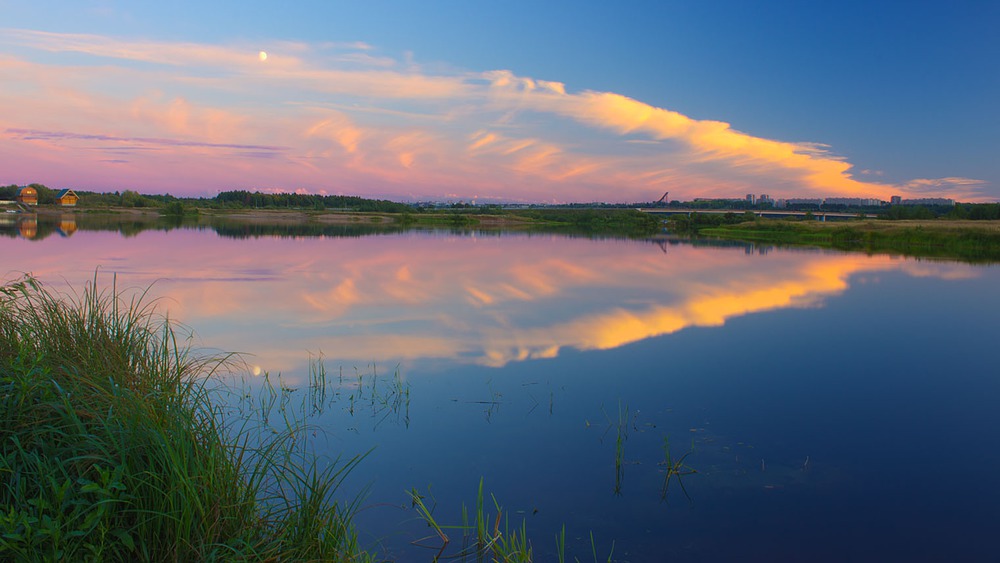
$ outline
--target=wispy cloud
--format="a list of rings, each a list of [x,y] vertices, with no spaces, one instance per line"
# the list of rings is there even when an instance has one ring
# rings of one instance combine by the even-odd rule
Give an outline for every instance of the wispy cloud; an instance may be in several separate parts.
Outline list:
[[[975,179],[955,177],[932,179],[915,179],[905,183],[904,188],[906,192],[915,196],[937,197],[941,193],[947,193],[956,198],[966,200],[975,199],[985,186],[985,182]]]
[[[174,147],[196,147],[228,149],[253,150],[259,152],[274,152],[287,151],[288,147],[214,143],[186,140],[159,138],[131,137],[121,137],[99,134],[88,134],[57,131],[47,131],[10,128],[5,130],[5,134],[13,138],[24,140],[74,140],[97,141],[116,143],[139,143],[145,145],[158,145]],[[145,147],[127,147],[132,150]]]
[[[180,161],[206,175],[201,183],[190,177],[192,193],[218,186],[326,190],[391,196],[440,197],[451,193],[467,199],[483,192],[514,200],[651,200],[668,190],[690,196],[734,196],[749,191],[773,195],[882,197],[923,194],[974,199],[987,185],[963,178],[922,179],[893,183],[866,171],[855,172],[851,163],[822,144],[764,139],[717,120],[699,120],[611,92],[571,91],[562,83],[520,76],[506,70],[474,72],[427,70],[409,60],[392,58],[367,44],[276,42],[265,45],[220,45],[125,39],[94,35],[5,29],[0,38],[15,54],[0,56],[0,125],[3,131],[1,164],[22,178],[68,184],[96,173],[101,161],[85,151],[95,143],[122,151],[126,145],[164,149],[143,155],[141,166],[117,169],[123,180],[151,189],[164,189],[165,170],[176,170]],[[41,146],[58,153],[62,167],[40,166],[52,156],[33,154]],[[220,166],[209,159],[224,150],[229,162]],[[57,170],[75,171],[72,177],[45,178]],[[260,49],[269,52],[266,61],[257,56]]]

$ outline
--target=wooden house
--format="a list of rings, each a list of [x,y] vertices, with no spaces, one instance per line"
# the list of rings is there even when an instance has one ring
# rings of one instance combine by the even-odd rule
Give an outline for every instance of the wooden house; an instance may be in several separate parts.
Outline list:
[[[70,189],[64,189],[59,191],[56,197],[56,203],[61,206],[72,207],[76,205],[79,199],[79,197]]]
[[[38,194],[36,189],[30,186],[20,187],[16,196],[16,201],[26,205],[37,205],[38,201]]]

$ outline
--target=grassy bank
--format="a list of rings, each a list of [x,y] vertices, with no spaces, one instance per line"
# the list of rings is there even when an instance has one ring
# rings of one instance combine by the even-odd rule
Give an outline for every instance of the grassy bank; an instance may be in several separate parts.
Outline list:
[[[484,206],[468,208],[415,210],[399,213],[363,213],[359,212],[300,210],[295,211],[277,210],[236,210],[208,211],[200,214],[205,218],[217,217],[261,224],[369,224],[387,227],[432,227],[510,230],[534,230],[588,234],[616,234],[624,236],[646,236],[660,232],[661,224],[657,218],[633,209],[620,208],[590,209],[556,208],[504,209],[497,207]]]
[[[696,229],[696,234],[720,238],[780,244],[805,245],[871,253],[894,253],[917,257],[951,258],[972,262],[1000,262],[1000,222],[988,221],[959,221],[939,220],[917,221],[881,221],[875,220],[840,222],[794,221],[758,219],[738,223],[707,226]]]
[[[392,222],[407,226],[470,228],[517,228],[527,226],[584,233],[641,236],[658,233],[660,224],[634,209],[596,204],[592,207],[542,207],[527,209],[507,209],[495,204],[474,205],[458,203],[442,208],[434,207],[428,208],[404,203],[364,198],[358,196],[251,192],[244,190],[224,191],[211,198],[174,197],[168,194],[142,194],[129,190],[119,193],[99,193],[82,190],[74,190],[80,198],[76,209],[120,213],[140,213],[147,211],[179,219],[199,215],[236,215],[256,220],[269,214],[278,217],[295,215],[301,218],[340,221],[372,220],[376,222]],[[62,212],[67,210],[55,205],[55,191],[41,184],[30,184],[38,193],[40,209],[47,208]],[[13,199],[19,186],[0,186],[0,198]]]
[[[361,458],[329,463],[310,454],[302,439],[308,434],[293,420],[285,433],[253,424],[256,412],[241,418],[222,410],[218,375],[236,360],[195,354],[165,318],[160,317],[142,293],[125,294],[88,284],[81,296],[69,297],[53,294],[30,277],[0,286],[0,561],[383,561],[360,546],[352,520],[359,501],[339,502],[334,493]],[[411,492],[416,518],[424,519],[442,541],[431,552],[445,559],[503,562],[531,562],[533,552],[523,524],[512,528],[496,499],[491,513],[481,483],[473,519],[456,526],[441,526],[415,490]],[[461,536],[450,541],[444,528]]]
[[[0,295],[0,507],[0,551],[4,560],[139,561],[286,560],[365,561],[372,558],[360,549],[350,519],[353,508],[332,501],[333,490],[356,461],[324,468],[307,458],[297,456],[282,435],[262,441],[244,432],[232,441],[206,386],[207,377],[224,364],[220,359],[195,356],[181,344],[170,325],[159,319],[139,295],[130,299],[90,287],[75,301],[55,297],[30,279],[3,286]]]
[[[647,236],[658,233],[662,227],[660,221],[650,215],[633,209],[617,208],[594,209],[551,208],[515,209],[485,208],[462,209],[401,214],[397,219],[401,224],[408,226],[429,226],[472,227],[484,229],[527,230],[635,237]]]

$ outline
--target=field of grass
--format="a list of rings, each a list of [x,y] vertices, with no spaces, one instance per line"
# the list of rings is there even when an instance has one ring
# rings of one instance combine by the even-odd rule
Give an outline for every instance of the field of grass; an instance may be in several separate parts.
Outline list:
[[[1000,222],[993,221],[926,220],[920,221],[889,221],[871,220],[840,222],[794,221],[759,219],[735,224],[706,227],[696,231],[701,235],[720,238],[794,245],[806,245],[874,253],[893,253],[918,257],[952,258],[972,262],[1000,262]]]

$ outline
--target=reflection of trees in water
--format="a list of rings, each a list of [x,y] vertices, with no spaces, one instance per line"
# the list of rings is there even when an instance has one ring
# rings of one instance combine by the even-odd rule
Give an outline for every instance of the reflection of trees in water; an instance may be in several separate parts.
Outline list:
[[[31,240],[42,240],[58,231],[59,221],[51,222],[40,221],[37,216],[33,214],[19,214],[8,220],[0,221],[0,235],[12,238],[23,238]]]
[[[44,214],[30,215],[20,214],[7,221],[0,221],[0,235],[15,238],[24,238],[32,240],[42,240],[54,234],[66,237],[72,236],[77,230],[104,231],[120,232],[123,236],[133,236],[148,229],[170,230],[161,225],[156,217],[149,219],[128,219],[116,216],[92,216],[84,214],[68,214],[56,215]]]
[[[322,236],[333,237],[359,237],[377,234],[384,234],[400,232],[406,229],[400,227],[357,224],[323,224],[317,223],[295,224],[270,224],[250,223],[234,221],[219,221],[206,226],[222,237],[241,239],[263,237],[318,237]]]
[[[427,230],[427,228],[397,224],[347,223],[324,223],[314,222],[302,223],[250,221],[221,218],[174,215],[159,216],[150,214],[137,215],[127,214],[69,213],[61,215],[43,214],[0,216],[0,236],[41,240],[54,234],[69,236],[78,230],[119,232],[123,237],[131,237],[145,231],[169,231],[177,229],[210,230],[225,238],[244,239],[271,237],[289,238],[296,237],[345,237],[350,238],[403,232],[409,230]],[[685,245],[724,247],[754,247],[749,243],[736,241],[701,239],[671,235],[657,235],[646,240],[659,246],[662,252],[667,253],[670,246]],[[503,236],[505,229],[437,228],[431,230],[456,234],[474,232],[479,236]],[[623,236],[576,233],[560,230],[559,234],[569,237],[605,239],[637,240]],[[514,229],[525,236],[552,234],[545,229],[537,226],[527,230]],[[37,222],[33,234],[28,221]]]
[[[264,237],[358,237],[379,234],[401,232],[403,227],[365,224],[282,223],[278,224],[176,216],[90,214],[44,215],[20,215],[0,218],[0,236],[41,240],[54,234],[70,236],[78,230],[119,232],[123,237],[131,237],[145,231],[168,231],[179,229],[212,230],[222,237],[241,239]]]

